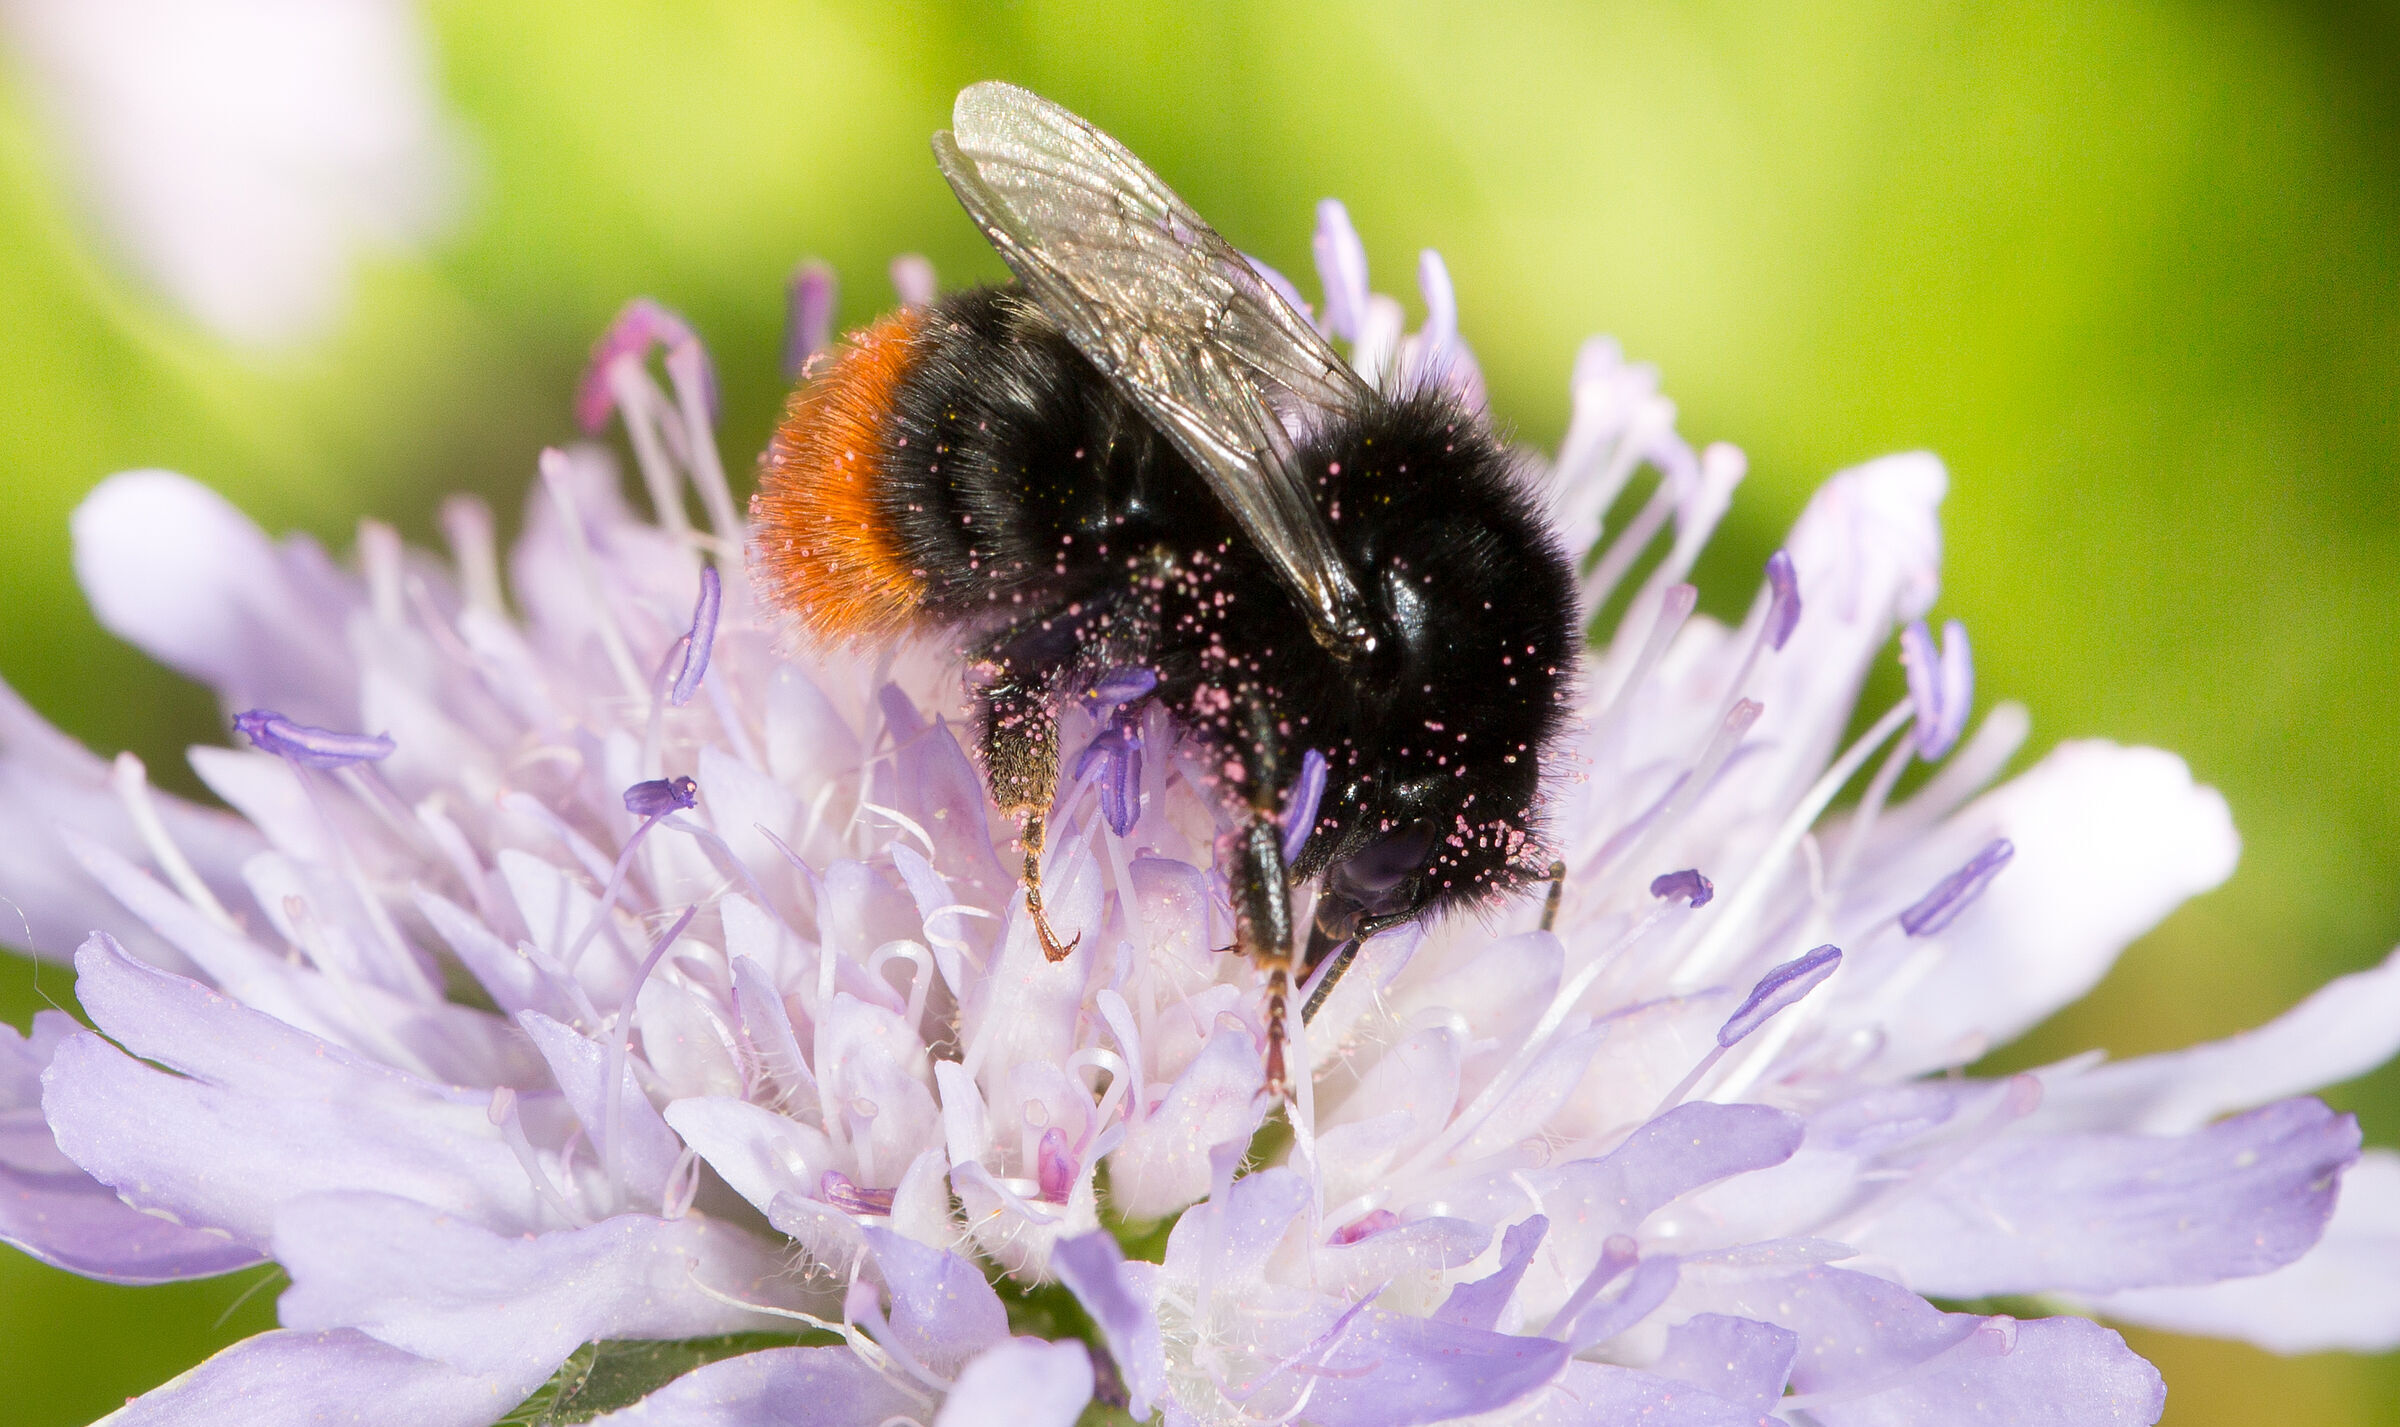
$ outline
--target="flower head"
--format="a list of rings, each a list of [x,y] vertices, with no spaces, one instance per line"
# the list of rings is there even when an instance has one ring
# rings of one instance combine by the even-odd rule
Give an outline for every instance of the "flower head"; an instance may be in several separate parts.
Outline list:
[[[1085,935],[1061,962],[1038,944],[981,782],[953,731],[961,677],[945,649],[792,654],[754,596],[713,435],[713,375],[692,332],[640,303],[597,348],[584,408],[624,421],[653,513],[636,515],[598,448],[548,453],[504,578],[488,511],[453,501],[444,562],[366,524],[350,569],[302,539],[274,542],[198,485],[155,471],[113,477],[77,513],[77,568],[110,627],[219,689],[248,748],[195,749],[193,767],[232,812],[186,806],[64,741],[14,702],[0,709],[0,779],[22,789],[8,882],[43,952],[74,953],[90,1032],[55,1014],[1,1038],[8,1105],[29,1127],[1,1157],[0,1236],[75,1272],[139,1283],[280,1263],[282,1324],[129,1407],[129,1420],[231,1420],[385,1397],[417,1421],[491,1423],[602,1349],[683,1354],[627,1422],[1073,1421],[1094,1395],[1179,1422],[1718,1421],[2153,1420],[2158,1376],[2090,1319],[1947,1312],[1924,1299],[2022,1296],[2300,1347],[2400,1339],[2396,1276],[2323,1290],[2396,1203],[2392,1163],[2358,1158],[2356,1126],[2299,1093],[2381,1061],[2400,1039],[2400,967],[2364,973],[2244,1040],[2111,1065],[2084,1059],[1993,1082],[1957,1073],[2088,988],[2128,939],[2229,871],[2236,847],[2223,803],[2166,753],[2079,742],[1988,791],[2027,731],[2010,704],[1973,721],[1966,635],[1931,636],[1944,473],[1928,456],[1897,456],[1836,476],[1807,508],[1735,626],[1701,615],[1688,575],[1745,469],[1732,447],[1688,448],[1652,375],[1597,341],[1577,360],[1575,421],[1545,480],[1561,527],[1594,552],[1583,608],[1623,612],[1584,670],[1577,724],[1548,779],[1553,897],[1372,937],[1297,1034],[1288,1149],[1263,1139],[1261,986],[1230,942],[1212,777],[1129,669],[1060,712],[1063,762],[1043,878],[1050,914]],[[1429,322],[1407,335],[1337,204],[1317,233],[1324,325],[1375,380],[1481,387],[1439,259],[1420,264]],[[1845,744],[1857,691],[1899,628],[1909,693]],[[1043,1341],[1034,1307],[1057,1280],[1094,1324],[1090,1342]],[[1287,838],[1313,822],[1322,759],[1289,792]],[[795,306],[819,327],[827,279],[804,274]]]

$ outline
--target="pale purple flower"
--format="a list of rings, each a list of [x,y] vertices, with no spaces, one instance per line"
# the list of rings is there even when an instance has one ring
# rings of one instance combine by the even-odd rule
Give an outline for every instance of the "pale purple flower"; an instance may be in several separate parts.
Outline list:
[[[1628,611],[1583,671],[1581,716],[1550,772],[1549,832],[1568,873],[1548,931],[1542,896],[1373,939],[1296,1040],[1290,1150],[1238,1176],[1262,1117],[1261,986],[1233,940],[1215,853],[1229,818],[1135,669],[1061,711],[1064,766],[1043,880],[1050,918],[1081,939],[1061,963],[1043,956],[958,723],[963,693],[950,651],[797,652],[751,594],[698,337],[663,308],[636,303],[597,348],[584,409],[624,422],[653,514],[634,514],[598,448],[547,453],[507,573],[480,505],[446,506],[447,561],[366,524],[348,566],[301,538],[274,543],[215,495],[160,471],[112,477],[76,512],[76,566],[108,627],[217,689],[250,748],[196,748],[192,766],[233,812],[184,805],[0,700],[0,881],[41,953],[75,956],[90,1032],[55,1014],[0,1038],[0,1236],[77,1273],[143,1283],[280,1263],[282,1324],[129,1406],[127,1422],[243,1422],[388,1402],[399,1419],[480,1427],[516,1407],[587,1343],[772,1331],[834,1335],[700,1366],[605,1420],[656,1424],[1072,1422],[1095,1396],[1178,1423],[1643,1422],[2152,1421],[2158,1376],[2095,1321],[1944,1313],[1921,1296],[2045,1295],[2108,1315],[2303,1349],[2400,1341],[2400,1160],[2357,1157],[2357,1128],[2304,1093],[2382,1062],[2400,1040],[2400,965],[2355,976],[2245,1039],[2111,1065],[2088,1057],[1994,1083],[1953,1074],[2088,989],[2126,942],[2230,870],[2236,846],[2223,803],[2163,752],[2075,742],[1987,791],[2027,732],[2023,711],[2001,704],[1973,732],[1967,641],[1921,630],[1937,590],[1939,465],[1897,456],[1829,481],[1774,558],[1741,626],[1701,617],[1687,576],[1745,468],[1733,447],[1688,448],[1652,375],[1596,342],[1577,361],[1575,422],[1547,482],[1563,527],[1596,549],[1584,602]],[[1423,263],[1429,324],[1407,334],[1336,204],[1317,235],[1327,327],[1378,380],[1464,382],[1473,372],[1439,260]],[[1099,1340],[1047,1343],[1010,1329],[1022,1289],[1056,1277],[1083,1301]],[[1904,626],[1911,693],[1842,747],[1860,685]],[[1111,1229],[1167,1219],[1161,1262],[1126,1262]],[[1286,799],[1287,840],[1314,822],[1321,757]],[[1909,799],[1891,797],[1912,760],[1948,755]],[[906,301],[931,296],[930,269],[896,268]],[[830,294],[802,283],[799,321],[814,329]]]
[[[8,0],[0,5],[0,38],[63,151],[74,195],[105,228],[106,248],[217,336],[267,348],[318,336],[333,326],[347,304],[354,266],[363,253],[420,246],[449,228],[461,205],[468,165],[459,129],[442,105],[424,18],[409,0]]]

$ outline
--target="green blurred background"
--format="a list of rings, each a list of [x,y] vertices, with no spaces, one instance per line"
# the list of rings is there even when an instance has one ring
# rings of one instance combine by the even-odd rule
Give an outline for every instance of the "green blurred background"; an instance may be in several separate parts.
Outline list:
[[[99,477],[127,465],[171,465],[221,488],[270,528],[303,527],[344,545],[362,513],[388,514],[423,539],[439,494],[465,487],[515,511],[537,446],[569,436],[569,389],[589,341],[628,294],[648,292],[686,312],[712,344],[726,388],[728,452],[755,450],[777,402],[782,280],[803,254],[837,265],[846,322],[888,302],[887,258],[917,248],[955,280],[999,271],[936,177],[924,144],[963,82],[1006,76],[1058,98],[1127,140],[1242,246],[1300,275],[1316,198],[1347,200],[1386,290],[1405,293],[1419,246],[1445,253],[1499,412],[1536,444],[1557,439],[1575,344],[1601,330],[1663,369],[1688,437],[1744,445],[1753,469],[1712,565],[1738,595],[1817,480],[1847,463],[1902,447],[1938,450],[1953,472],[1944,609],[1974,630],[1983,692],[2032,706],[2035,743],[2095,735],[2172,747],[2229,797],[2247,844],[2240,872],[2133,949],[2101,991],[2007,1055],[2017,1065],[2092,1046],[2139,1054],[2247,1027],[2400,940],[2400,735],[2390,717],[2400,641],[2400,16],[2387,6],[1877,3],[1486,6],[939,5],[577,2],[428,7],[443,99],[470,139],[476,173],[464,221],[425,253],[372,261],[332,336],[267,358],[224,347],[107,259],[20,72],[0,83],[0,490],[0,675],[96,749],[134,748],[167,785],[190,791],[179,750],[223,735],[209,700],[99,631],[69,573],[65,515]],[[140,1291],[85,1284],[0,1251],[0,1415],[25,1425],[82,1422],[271,1319],[274,1282],[252,1278]],[[2299,1358],[2136,1332],[2169,1379],[2168,1423],[2391,1422],[2400,1360]],[[2400,1071],[2334,1090],[2376,1143],[2400,1144]],[[64,970],[0,965],[0,1010],[18,1024],[71,989]]]

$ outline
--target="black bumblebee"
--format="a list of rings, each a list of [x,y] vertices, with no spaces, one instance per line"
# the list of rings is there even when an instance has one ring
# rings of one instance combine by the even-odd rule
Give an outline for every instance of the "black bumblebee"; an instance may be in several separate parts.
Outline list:
[[[1228,854],[1238,942],[1268,973],[1268,1085],[1282,1091],[1285,1005],[1293,975],[1389,926],[1479,901],[1548,874],[1534,824],[1542,757],[1560,728],[1578,641],[1570,566],[1485,422],[1444,390],[1374,391],[1251,265],[1123,146],[1071,113],[1015,86],[988,82],[965,89],[933,147],[943,173],[1017,278],[894,313],[856,334],[788,404],[751,507],[760,586],[818,636],[843,640],[936,629],[959,637],[973,660],[981,753],[994,800],[1020,823],[1026,901],[1047,955],[1068,954],[1042,912],[1038,865],[1059,767],[1054,709],[1131,669],[1192,737],[1223,755],[1218,787],[1239,822]],[[1277,817],[1311,749],[1328,761],[1329,779],[1304,843],[1288,865]],[[1320,877],[1315,921],[1296,969],[1290,887]]]

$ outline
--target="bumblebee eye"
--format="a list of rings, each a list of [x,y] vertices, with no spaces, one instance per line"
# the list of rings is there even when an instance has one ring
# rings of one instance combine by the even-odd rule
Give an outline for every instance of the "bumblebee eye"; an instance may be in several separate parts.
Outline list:
[[[1419,824],[1382,837],[1345,861],[1338,870],[1339,882],[1362,902],[1387,893],[1423,869],[1434,847],[1434,833],[1430,826]]]

